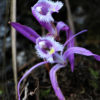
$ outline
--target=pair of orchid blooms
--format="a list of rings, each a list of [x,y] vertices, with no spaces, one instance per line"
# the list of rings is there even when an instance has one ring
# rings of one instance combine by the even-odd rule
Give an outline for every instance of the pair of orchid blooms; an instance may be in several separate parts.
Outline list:
[[[81,31],[74,35],[73,34],[69,27],[64,22],[60,21],[56,23],[56,27],[54,24],[54,20],[52,16],[52,13],[57,12],[62,8],[63,4],[62,2],[58,1],[55,2],[50,0],[39,0],[32,8],[32,13],[33,15],[37,20],[40,24],[42,26],[47,30],[48,30],[48,34],[46,36],[42,36],[42,37],[36,32],[34,30],[27,26],[19,24],[20,23],[11,22],[10,24],[19,32],[24,36],[30,40],[34,43],[35,43],[35,48],[38,56],[41,58],[45,59],[45,61],[39,63],[29,69],[22,77],[19,81],[18,84],[18,96],[19,100],[20,100],[20,95],[19,88],[20,90],[20,85],[24,78],[28,76],[34,69],[44,64],[49,63],[55,64],[50,70],[49,74],[51,82],[53,88],[55,93],[59,100],[65,100],[65,98],[60,89],[57,81],[56,72],[60,69],[67,66],[67,61],[68,59],[71,65],[71,70],[73,73],[74,69],[74,54],[79,54],[87,56],[93,56],[96,60],[100,61],[100,56],[95,54],[88,50],[84,48],[80,47],[75,47],[74,43],[74,39],[77,35],[82,34],[82,33],[88,31],[86,30]],[[66,32],[66,40],[64,44],[63,45],[59,43],[60,37],[60,32],[61,30]],[[67,46],[67,50],[65,49]]]

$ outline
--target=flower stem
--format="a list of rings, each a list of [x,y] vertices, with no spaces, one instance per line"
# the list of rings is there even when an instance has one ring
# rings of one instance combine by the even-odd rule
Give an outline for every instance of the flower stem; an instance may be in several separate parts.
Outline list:
[[[16,100],[17,100],[17,72],[16,59],[16,33],[15,28],[14,30],[11,26],[11,31],[12,45],[12,62],[13,72],[14,78],[15,88],[16,96]],[[11,0],[11,22],[16,22],[16,0]]]

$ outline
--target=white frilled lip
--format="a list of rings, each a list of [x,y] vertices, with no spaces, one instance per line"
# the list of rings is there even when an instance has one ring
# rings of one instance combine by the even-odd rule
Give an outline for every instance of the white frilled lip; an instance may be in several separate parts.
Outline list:
[[[55,41],[53,37],[47,36],[45,37],[39,37],[36,41],[36,46],[35,47],[37,51],[37,55],[42,58],[45,59],[51,63],[55,62],[53,60],[53,54],[59,51],[63,51],[63,45],[62,45],[58,42]],[[45,40],[49,41],[49,42],[52,46],[53,50],[54,48],[54,53],[52,54],[48,53],[44,53],[42,50],[42,49],[39,44],[40,39],[41,41]]]

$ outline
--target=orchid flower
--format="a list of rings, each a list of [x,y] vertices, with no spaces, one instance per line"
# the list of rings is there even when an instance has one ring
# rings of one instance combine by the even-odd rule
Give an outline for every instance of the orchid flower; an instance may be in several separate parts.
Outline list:
[[[33,15],[37,20],[44,28],[48,30],[49,34],[45,35],[47,36],[42,37],[35,31],[29,27],[24,25],[22,25],[18,23],[11,22],[10,24],[21,34],[25,37],[27,38],[34,43],[35,43],[35,47],[37,55],[41,58],[47,60],[42,62],[41,62],[35,65],[28,70],[22,77],[19,81],[18,84],[18,99],[20,100],[20,90],[19,92],[21,82],[23,81],[25,77],[26,77],[36,68],[44,64],[48,63],[55,64],[54,67],[52,67],[49,73],[50,78],[52,86],[55,92],[55,93],[59,100],[65,100],[65,98],[58,84],[57,79],[56,73],[58,70],[67,66],[67,61],[68,59],[71,65],[71,70],[73,73],[74,69],[74,54],[79,54],[87,56],[93,56],[96,60],[100,61],[100,56],[95,54],[88,50],[84,48],[80,47],[75,47],[74,43],[74,39],[76,36],[81,34],[87,31],[88,30],[85,30],[81,31],[74,35],[69,27],[69,26],[62,22],[63,21],[58,22],[56,26],[52,23],[54,23],[54,20],[52,16],[52,13],[57,12],[62,8],[63,4],[62,2],[58,1],[55,2],[50,0],[39,0],[32,8],[32,13]],[[60,31],[62,30],[66,32],[66,40],[64,44],[62,44],[57,41],[60,36]],[[67,48],[65,51],[65,47],[67,46]]]
[[[32,8],[32,13],[33,15],[42,26],[47,29],[50,33],[54,34],[55,32],[55,28],[54,23],[53,25],[54,20],[52,16],[52,13],[57,12],[58,13],[61,8],[62,8],[63,4],[62,2],[58,1],[55,2],[51,0],[39,0]]]
[[[51,63],[54,63],[53,57],[53,53],[54,54],[59,51],[61,51],[59,52],[63,51],[63,45],[62,45],[59,43],[55,41],[53,37],[51,37],[45,36],[47,37],[42,37],[37,39],[36,42],[36,46],[35,47],[37,51],[37,55],[41,56],[40,57],[45,59]]]
[[[63,4],[62,2],[58,1],[54,2],[50,0],[39,0],[32,8],[32,12],[36,19],[40,22],[52,22],[50,21],[54,22],[54,20],[52,16],[52,13],[56,12],[60,12],[58,11],[62,8]]]
[[[87,56],[94,56],[95,59],[99,61],[100,61],[100,56],[97,55],[92,53],[92,52],[84,48],[80,47],[68,47],[67,50],[64,51],[64,47],[70,43],[73,39],[75,37],[80,34],[82,34],[82,33],[87,31],[88,30],[84,30],[76,34],[71,36],[64,44],[64,45],[61,44],[55,40],[54,39],[53,37],[47,35],[44,37],[42,37],[39,35],[32,29],[24,25],[22,25],[18,23],[11,22],[11,25],[19,32],[24,36],[30,40],[37,45],[35,47],[37,51],[38,56],[44,59],[45,57],[46,61],[42,62],[38,64],[37,64],[28,70],[23,76],[20,80],[18,84],[18,92],[19,100],[20,100],[20,93],[19,91],[20,85],[24,78],[32,72],[32,70],[33,70],[39,66],[43,65],[42,64],[49,63],[53,63],[57,64],[53,67],[51,69],[49,73],[52,86],[55,92],[55,93],[59,100],[65,100],[65,98],[60,89],[57,81],[56,72],[61,68],[65,67],[67,64],[67,58],[68,60],[70,56],[71,57],[74,54],[79,54]],[[59,27],[58,30],[60,30],[64,28],[65,27]]]
[[[12,26],[25,37],[27,38],[31,41],[36,44],[35,48],[36,48],[38,56],[42,58],[48,60],[43,62],[42,62],[38,64],[37,64],[28,70],[22,77],[19,81],[18,84],[18,96],[19,100],[20,100],[20,95],[19,88],[20,90],[20,85],[24,78],[29,75],[32,71],[33,70],[39,66],[41,66],[41,65],[49,62],[50,63],[55,63],[57,60],[54,61],[53,55],[58,52],[62,52],[63,50],[63,44],[62,46],[59,42],[55,41],[53,37],[49,36],[48,35],[44,37],[39,37],[41,36],[36,33],[38,32],[36,32],[32,29],[31,28],[24,25],[22,25],[18,23],[11,22],[10,25],[11,23],[11,27]]]

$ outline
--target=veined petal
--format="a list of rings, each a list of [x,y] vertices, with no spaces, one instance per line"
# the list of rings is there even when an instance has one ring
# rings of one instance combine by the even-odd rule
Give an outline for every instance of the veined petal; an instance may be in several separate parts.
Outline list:
[[[65,61],[70,55],[75,54],[79,54],[87,56],[93,56],[96,60],[100,61],[100,56],[96,54],[95,54],[88,50],[84,48],[80,47],[72,47],[70,48],[64,52],[63,57]]]
[[[34,31],[34,30],[27,26],[19,24],[19,23],[12,22],[10,23],[11,25],[12,26],[19,32],[24,36],[30,40],[35,43],[37,38],[40,37],[37,33],[37,32]]]
[[[18,91],[18,99],[20,100],[20,93],[19,88],[20,90],[20,85],[24,78],[25,78],[36,68],[44,64],[49,63],[46,61],[42,62],[41,62],[30,68],[22,77],[18,83],[18,87],[17,85]]]
[[[56,64],[58,65],[56,65],[53,67],[51,69],[49,73],[50,78],[51,82],[53,88],[55,93],[59,100],[65,100],[64,95],[63,95],[59,86],[57,80],[56,72],[60,69],[64,67],[64,65]]]

